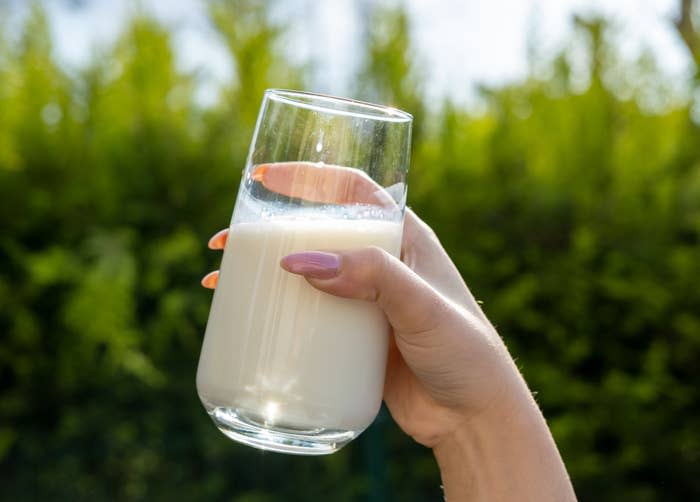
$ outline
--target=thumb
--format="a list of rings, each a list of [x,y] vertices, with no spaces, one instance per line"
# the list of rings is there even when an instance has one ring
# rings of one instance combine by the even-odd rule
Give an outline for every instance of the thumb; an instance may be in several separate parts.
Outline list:
[[[361,249],[334,253],[313,251],[302,252],[289,255],[281,259],[281,266],[287,271],[304,276],[312,286],[327,293],[340,297],[364,300],[376,303],[383,311],[396,333],[404,337],[414,336],[435,330],[445,318],[450,310],[448,301],[402,262],[379,247],[368,247]]]

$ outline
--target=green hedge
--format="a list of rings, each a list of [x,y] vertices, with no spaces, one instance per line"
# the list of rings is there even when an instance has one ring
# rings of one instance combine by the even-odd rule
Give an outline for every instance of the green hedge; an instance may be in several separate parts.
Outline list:
[[[272,500],[436,500],[440,497],[439,476],[429,452],[399,432],[385,411],[366,434],[337,455],[318,459],[261,453],[225,440],[209,421],[195,396],[194,375],[211,294],[197,286],[202,273],[217,266],[219,257],[205,249],[206,238],[228,222],[262,90],[268,87],[305,87],[304,72],[285,63],[278,48],[280,28],[270,25],[257,2],[212,2],[211,15],[230,51],[238,78],[221,92],[217,105],[202,109],[193,99],[196,77],[175,69],[169,32],[152,20],[137,16],[114,46],[104,49],[90,66],[68,73],[52,57],[47,21],[41,9],[35,7],[18,41],[0,33],[0,460],[0,498],[7,500],[214,500],[257,502]],[[637,63],[619,62],[606,42],[604,23],[589,23],[577,39],[592,60],[584,90],[568,63],[577,52],[562,54],[520,83],[483,91],[481,113],[446,103],[438,110],[427,106],[420,94],[421,71],[414,65],[406,17],[400,12],[381,12],[375,17],[356,94],[405,107],[418,118],[408,201],[433,227],[511,349],[545,413],[582,500],[691,500],[700,496],[700,136],[692,104],[679,98],[664,106],[653,105],[669,96],[671,86],[646,58]]]

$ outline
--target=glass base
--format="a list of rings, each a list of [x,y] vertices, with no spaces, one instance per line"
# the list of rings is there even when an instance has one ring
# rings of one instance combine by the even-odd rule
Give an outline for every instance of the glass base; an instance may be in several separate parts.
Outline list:
[[[233,408],[215,407],[207,411],[219,430],[228,437],[238,442],[264,450],[290,454],[305,455],[322,455],[334,453],[358,436],[360,432],[343,430],[321,428],[307,429],[279,424],[271,425],[264,423],[258,416]]]

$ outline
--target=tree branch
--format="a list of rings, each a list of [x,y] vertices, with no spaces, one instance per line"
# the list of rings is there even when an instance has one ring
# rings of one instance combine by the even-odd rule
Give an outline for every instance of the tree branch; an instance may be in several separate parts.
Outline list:
[[[680,14],[674,23],[676,29],[692,56],[696,64],[696,66],[700,64],[700,38],[693,25],[692,18],[693,0],[680,0]]]

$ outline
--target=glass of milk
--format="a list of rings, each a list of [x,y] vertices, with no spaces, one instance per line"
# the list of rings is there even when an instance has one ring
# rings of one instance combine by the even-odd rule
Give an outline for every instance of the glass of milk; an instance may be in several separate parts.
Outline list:
[[[374,419],[381,405],[390,326],[381,311],[373,303],[335,297],[312,288],[304,278],[282,270],[279,260],[291,253],[308,250],[338,250],[377,246],[399,257],[407,186],[406,177],[409,163],[412,116],[400,110],[347,99],[294,91],[267,90],[263,100],[233,213],[201,352],[197,375],[197,388],[200,399],[219,430],[232,439],[262,449],[288,453],[312,455],[333,453],[359,435]]]

